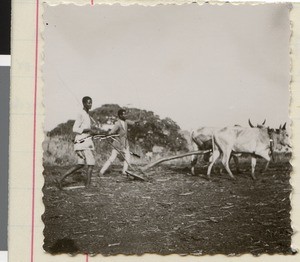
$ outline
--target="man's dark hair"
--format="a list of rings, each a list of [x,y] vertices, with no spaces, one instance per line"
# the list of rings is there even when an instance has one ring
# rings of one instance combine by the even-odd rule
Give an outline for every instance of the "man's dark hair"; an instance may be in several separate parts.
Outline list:
[[[87,96],[86,96],[82,98],[82,103],[85,104],[88,100],[92,100],[91,97]]]
[[[117,113],[118,114],[118,118],[119,117],[125,112],[127,111],[124,109],[119,109]]]

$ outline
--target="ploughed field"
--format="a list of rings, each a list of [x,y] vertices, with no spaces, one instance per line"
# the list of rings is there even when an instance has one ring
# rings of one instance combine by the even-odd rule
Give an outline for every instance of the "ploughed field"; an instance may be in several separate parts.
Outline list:
[[[194,255],[217,254],[237,255],[247,253],[258,255],[266,253],[271,254],[292,254],[291,245],[291,239],[292,233],[290,217],[291,206],[289,197],[291,192],[290,179],[291,167],[289,163],[271,163],[269,169],[263,174],[257,173],[257,180],[253,181],[250,174],[250,163],[241,164],[241,173],[236,175],[237,181],[232,181],[226,173],[212,175],[211,181],[205,179],[206,168],[199,166],[196,170],[198,176],[190,176],[188,165],[162,165],[145,172],[150,180],[146,182],[129,179],[120,174],[121,166],[113,166],[105,177],[97,177],[99,168],[95,168],[91,187],[87,189],[78,186],[83,185],[85,178],[84,172],[80,172],[66,179],[64,189],[60,190],[56,187],[55,178],[67,170],[67,167],[46,166],[44,171],[45,185],[43,190],[45,210],[43,220],[45,225],[44,234],[44,249],[52,254],[61,253],[83,253],[108,255],[153,253],[162,254],[189,254]],[[258,170],[262,168],[262,163],[258,162]]]

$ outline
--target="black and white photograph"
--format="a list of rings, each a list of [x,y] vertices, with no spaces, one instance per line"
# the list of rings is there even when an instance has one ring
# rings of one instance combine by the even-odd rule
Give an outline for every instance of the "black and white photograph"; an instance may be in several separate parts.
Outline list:
[[[293,231],[291,217],[292,138],[290,112],[291,95],[290,91],[291,73],[290,41],[291,35],[290,4],[219,5],[190,3],[181,5],[170,4],[153,6],[129,5],[43,5],[43,62],[42,69],[44,106],[45,110],[43,152],[43,202],[45,209],[42,216],[44,241],[42,249],[51,255],[62,254],[115,255],[172,254],[198,256],[222,254],[228,256],[275,254],[291,256],[298,253],[292,244]]]

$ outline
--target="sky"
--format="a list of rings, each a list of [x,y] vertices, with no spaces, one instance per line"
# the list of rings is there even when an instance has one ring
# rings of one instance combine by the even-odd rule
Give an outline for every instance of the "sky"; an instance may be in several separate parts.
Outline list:
[[[182,129],[189,130],[205,126],[216,126],[220,127],[238,124],[247,126],[248,118],[255,124],[260,123],[267,119],[266,125],[277,127],[285,122],[289,121],[289,111],[290,95],[289,91],[290,71],[289,43],[290,35],[289,8],[286,4],[251,5],[209,5],[188,4],[180,6],[170,5],[153,7],[109,5],[79,7],[62,5],[54,7],[44,6],[44,64],[43,68],[45,107],[45,131],[51,130],[59,124],[70,119],[75,119],[78,112],[82,107],[81,98],[87,95],[93,98],[93,108],[113,103],[128,107],[135,107],[153,111],[161,117],[171,117]]]

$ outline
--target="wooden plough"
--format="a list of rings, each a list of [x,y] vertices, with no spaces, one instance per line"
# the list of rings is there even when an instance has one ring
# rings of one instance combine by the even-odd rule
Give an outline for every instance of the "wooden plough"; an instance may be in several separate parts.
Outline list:
[[[154,162],[150,163],[145,166],[140,168],[143,171],[145,171],[163,162],[172,160],[185,157],[187,156],[196,155],[200,155],[205,154],[211,152],[211,150],[205,150],[203,151],[193,151],[186,153],[178,155],[167,157],[162,158]]]
[[[196,155],[200,155],[205,154],[211,152],[211,150],[205,150],[203,151],[193,151],[186,153],[178,155],[166,157],[164,157],[158,160],[148,164],[146,166],[137,168],[134,168],[130,165],[134,171],[138,171],[140,172],[147,177],[147,175],[143,172],[163,162],[170,161],[175,159],[182,158],[187,156]],[[125,173],[130,177],[137,180],[145,181],[148,179],[144,177],[135,173],[126,171],[128,172]]]

